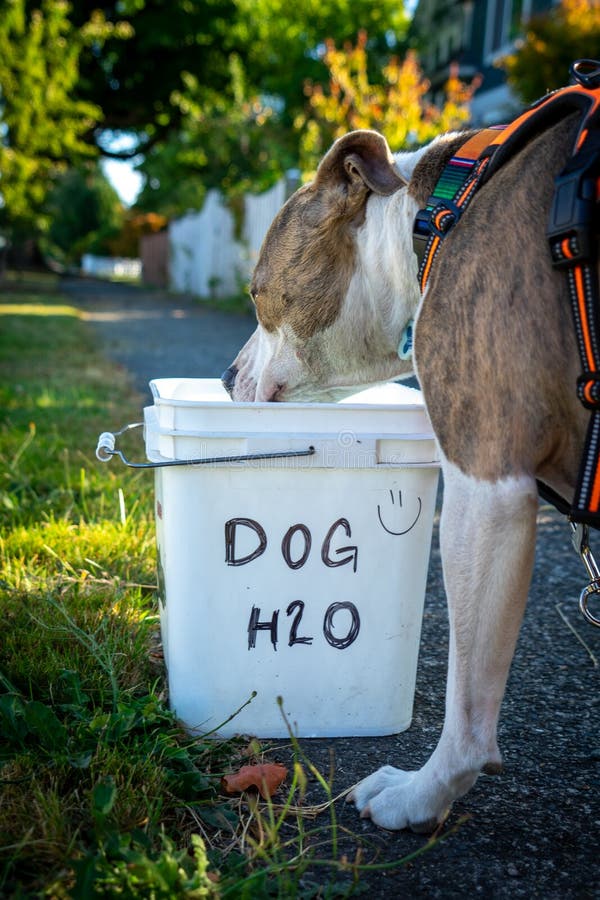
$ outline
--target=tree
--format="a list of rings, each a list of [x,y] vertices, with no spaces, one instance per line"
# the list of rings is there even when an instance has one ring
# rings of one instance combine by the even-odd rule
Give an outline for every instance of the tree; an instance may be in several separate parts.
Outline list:
[[[528,23],[526,34],[515,53],[502,60],[510,84],[523,101],[531,103],[548,92],[563,86],[567,82],[570,63],[579,58],[600,59],[600,4],[595,0],[562,0],[561,4],[545,14],[533,17]]]
[[[453,71],[445,87],[446,99],[442,107],[437,107],[427,100],[429,85],[422,75],[416,55],[410,51],[402,61],[393,56],[382,69],[383,83],[371,83],[368,73],[367,34],[361,31],[355,46],[347,44],[340,50],[332,40],[327,42],[323,58],[330,75],[328,87],[308,82],[305,89],[309,100],[309,110],[298,119],[296,125],[302,131],[301,150],[301,167],[309,175],[315,170],[320,157],[336,138],[350,130],[360,128],[372,128],[383,134],[394,150],[415,148],[443,132],[463,126],[469,121],[469,102],[478,85],[478,81],[466,86]]]
[[[342,41],[355,35],[358,21],[378,39],[372,43],[384,46],[404,35],[408,21],[398,0],[307,0],[293,5],[280,0],[106,0],[102,4],[102,19],[113,28],[109,35],[83,49],[78,96],[103,108],[103,124],[89,135],[104,153],[113,154],[110,145],[113,131],[136,132],[139,142],[138,151],[145,151],[178,132],[184,119],[181,104],[173,101],[174,94],[186,93],[189,76],[203,89],[209,106],[216,95],[233,102],[234,85],[231,80],[232,53],[242,68],[251,93],[276,96],[281,101],[285,124],[290,124],[303,104],[302,86],[306,77],[318,81],[326,76],[317,50],[327,35],[334,34]],[[98,5],[98,0],[72,0],[74,26],[83,27]],[[201,99],[194,88],[194,103]]]
[[[290,3],[285,0],[236,0],[238,19],[236,26],[238,41],[248,48],[244,62],[249,86],[264,96],[279,97],[283,103],[282,116],[284,124],[291,125],[305,106],[304,84],[308,79],[314,84],[327,84],[328,72],[322,56],[326,40],[333,36],[341,45],[354,39],[360,27],[369,37],[369,74],[374,80],[390,50],[397,49],[406,35],[408,20],[403,3],[398,0],[305,0],[300,3]]]
[[[297,157],[293,131],[283,125],[274,98],[266,99],[249,93],[241,60],[233,54],[230,58],[232,98],[214,92],[209,98],[205,87],[188,72],[184,77],[184,90],[174,93],[172,101],[180,107],[182,123],[180,131],[172,136],[162,145],[151,150],[139,167],[147,179],[137,203],[140,209],[159,211],[172,216],[201,206],[207,189],[215,186],[232,198],[251,191],[261,192],[275,182],[287,168],[296,163]]]
[[[99,17],[78,32],[68,19],[69,5],[63,0],[41,0],[40,8],[30,11],[26,0],[2,0],[0,8],[0,228],[15,242],[48,229],[49,217],[45,204],[48,192],[58,177],[72,163],[93,156],[95,152],[83,138],[102,117],[101,109],[96,104],[73,97],[78,77],[78,60],[85,41],[102,39],[103,23]]]
[[[62,263],[78,264],[83,253],[109,254],[110,250],[110,240],[116,238],[123,227],[125,212],[116,192],[98,166],[92,165],[70,170],[59,179],[49,194],[45,210],[51,223],[42,241],[43,250]]]
[[[113,153],[117,156],[131,155],[149,148],[178,129],[181,120],[179,108],[170,101],[172,93],[183,88],[181,73],[192,72],[201,84],[218,93],[227,93],[229,84],[228,56],[233,50],[244,51],[235,44],[233,26],[236,8],[233,0],[108,0],[101,4],[103,17],[113,30],[99,42],[91,42],[84,48],[81,59],[81,78],[78,88],[78,97],[101,107],[104,114],[102,123],[87,136],[106,154],[113,155],[110,146],[113,132],[124,131],[137,134],[139,145],[129,153]],[[98,0],[73,0],[73,22],[76,27],[82,28],[98,5]]]
[[[279,0],[235,0],[237,15],[228,40],[228,90],[219,92],[198,77],[194,69],[181,72],[179,87],[171,92],[170,103],[178,109],[171,120],[180,123],[165,140],[150,149],[140,167],[147,180],[137,203],[144,210],[154,209],[171,216],[199,204],[207,188],[218,187],[231,197],[250,190],[259,191],[267,188],[298,162],[300,136],[294,125],[306,106],[304,87],[307,78],[315,85],[328,82],[328,71],[322,56],[326,35],[334,33],[342,38],[355,36],[357,19],[371,24],[376,37],[369,40],[369,70],[374,79],[385,52],[405,34],[407,21],[399,0],[354,0],[351,7],[346,0],[306,0],[301,4],[291,5]],[[244,48],[242,53],[232,50],[233,46]]]

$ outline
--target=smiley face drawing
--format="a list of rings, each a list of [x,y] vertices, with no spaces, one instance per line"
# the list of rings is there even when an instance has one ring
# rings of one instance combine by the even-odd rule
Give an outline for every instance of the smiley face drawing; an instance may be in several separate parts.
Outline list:
[[[401,536],[406,534],[414,528],[420,517],[422,509],[422,502],[420,497],[416,497],[417,501],[416,515],[411,512],[411,517],[407,519],[403,506],[401,489],[397,491],[397,503],[394,490],[389,490],[391,505],[384,511],[385,521],[382,515],[382,506],[378,503],[377,510],[378,518],[381,525],[388,534],[396,536]],[[394,528],[389,526],[393,524]]]

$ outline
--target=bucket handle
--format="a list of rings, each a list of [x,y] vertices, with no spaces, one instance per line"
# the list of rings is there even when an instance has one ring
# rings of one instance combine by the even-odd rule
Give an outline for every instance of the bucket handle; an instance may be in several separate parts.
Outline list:
[[[118,456],[122,463],[131,468],[138,469],[150,469],[167,467],[201,465],[220,463],[226,463],[308,456],[314,455],[316,451],[314,447],[310,445],[306,450],[270,452],[184,460],[167,460],[159,462],[133,462],[128,459],[121,450],[116,448],[116,438],[130,430],[144,426],[142,422],[128,424],[116,432],[104,432],[99,435],[96,451],[96,458],[102,462],[109,462],[113,456]]]

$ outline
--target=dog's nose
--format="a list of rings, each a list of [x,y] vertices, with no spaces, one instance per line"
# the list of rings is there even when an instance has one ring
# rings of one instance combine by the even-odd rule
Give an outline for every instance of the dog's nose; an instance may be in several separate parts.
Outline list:
[[[221,376],[221,380],[223,385],[227,391],[231,396],[236,377],[238,371],[237,367],[232,365],[228,368],[225,371]]]

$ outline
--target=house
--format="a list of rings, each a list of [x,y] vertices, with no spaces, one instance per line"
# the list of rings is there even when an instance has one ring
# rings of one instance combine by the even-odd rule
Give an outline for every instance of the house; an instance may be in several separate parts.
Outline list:
[[[523,35],[529,17],[545,12],[556,5],[556,0],[419,0],[411,27],[412,36],[417,48],[425,75],[430,81],[434,100],[447,80],[451,64],[457,64],[459,77],[468,82],[477,74],[482,75],[482,84],[475,94],[471,106],[473,125],[483,126],[512,118],[522,109],[522,105],[507,85],[504,73],[497,63],[512,51],[518,38]]]

